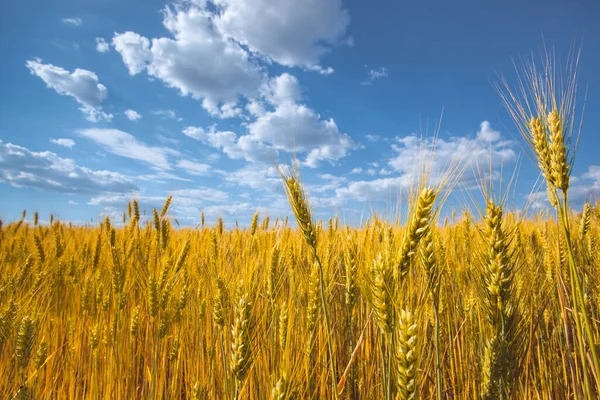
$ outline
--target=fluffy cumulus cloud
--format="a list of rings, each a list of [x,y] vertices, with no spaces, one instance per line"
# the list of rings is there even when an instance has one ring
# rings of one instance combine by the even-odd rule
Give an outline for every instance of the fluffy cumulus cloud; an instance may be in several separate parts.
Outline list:
[[[343,8],[341,0],[304,0],[300,2],[296,0],[215,0],[215,4],[219,7],[218,14],[214,17],[216,28],[226,36],[248,47],[251,51],[261,54],[282,65],[290,67],[299,66],[327,73],[333,70],[319,66],[320,58],[342,39],[350,20],[347,10]]]
[[[24,147],[0,141],[0,181],[16,187],[29,187],[69,194],[90,194],[113,193],[124,193],[139,190],[132,179],[121,174],[104,170],[98,171],[77,165],[72,159],[58,157],[55,153],[46,151],[42,152],[34,152]]]
[[[188,127],[182,132],[186,135],[221,150],[231,158],[241,158],[251,161],[272,162],[278,151],[302,153],[307,154],[303,164],[312,168],[317,167],[321,161],[335,161],[345,156],[355,145],[350,136],[341,132],[333,119],[323,119],[313,110],[300,102],[302,97],[297,78],[285,73],[272,79],[261,88],[261,97],[265,101],[255,100],[252,107],[256,118],[247,124],[247,134],[239,136],[230,131],[216,131],[214,126],[208,130],[196,127]]]
[[[121,55],[123,60],[131,75],[135,75],[143,71],[152,60],[152,53],[150,49],[150,41],[149,39],[131,31],[126,32],[121,34],[117,34],[113,37],[112,44]]]
[[[59,146],[65,147],[70,149],[74,147],[76,145],[75,144],[74,140],[66,138],[60,138],[56,139],[52,139],[49,141]]]
[[[392,149],[396,152],[396,156],[388,160],[388,165],[395,171],[403,175],[417,176],[422,168],[425,162],[431,174],[431,178],[434,182],[443,178],[448,169],[459,166],[464,172],[463,178],[469,182],[478,175],[478,171],[488,171],[490,167],[494,168],[516,161],[516,154],[513,148],[515,144],[511,141],[503,140],[500,132],[493,129],[488,121],[480,123],[480,129],[474,137],[455,137],[431,139],[424,138],[414,135],[398,138],[396,143],[392,145]]]
[[[109,43],[106,42],[104,38],[98,37],[94,40],[96,40],[96,50],[101,53],[105,53],[109,51],[110,48]]]
[[[342,39],[349,23],[349,13],[342,7],[341,0],[309,0],[300,2],[293,0],[274,1],[270,0],[216,0],[182,2],[163,10],[163,24],[170,35],[166,37],[148,38],[132,31],[115,33],[111,43],[120,54],[130,74],[135,75],[145,71],[151,77],[158,78],[170,87],[177,89],[184,96],[190,96],[201,101],[204,108],[213,116],[221,118],[237,117],[243,115],[243,107],[239,106],[240,101],[254,99],[267,78],[264,64],[273,61],[289,67],[297,66],[327,74],[334,70],[320,66],[320,58]]]
[[[112,114],[108,114],[102,111],[102,104],[108,95],[108,91],[106,87],[100,83],[97,76],[94,72],[83,69],[76,69],[72,72],[51,64],[45,64],[39,59],[27,61],[26,65],[32,74],[37,76],[43,80],[49,88],[53,89],[60,94],[73,97],[80,105],[80,109],[85,115],[87,120],[91,122],[97,122],[103,120],[112,120]]]
[[[479,131],[472,137],[451,137],[446,139],[438,138],[436,140],[413,135],[397,138],[392,148],[396,154],[387,161],[387,166],[378,170],[380,163],[373,163],[374,168],[366,169],[368,175],[383,175],[387,177],[369,180],[351,181],[335,190],[334,196],[330,199],[332,203],[338,204],[347,200],[368,201],[387,201],[394,202],[409,190],[420,177],[425,166],[431,183],[438,183],[450,173],[461,174],[461,181],[467,186],[475,184],[480,175],[479,171],[486,173],[495,168],[515,162],[517,156],[513,148],[516,143],[503,139],[499,131],[493,129],[488,121],[481,122]],[[351,173],[363,172],[362,168],[354,168]]]
[[[155,38],[151,40],[133,32],[127,32],[115,35],[112,42],[115,48],[121,55],[131,74],[135,75],[145,70],[151,76],[159,79],[169,86],[178,89],[183,96],[188,95],[203,101],[203,107],[214,113],[224,103],[235,104],[240,96],[253,96],[261,84],[264,73],[261,67],[252,60],[249,53],[235,43],[225,38],[215,30],[211,14],[206,10],[193,6],[187,9],[165,9],[163,23],[172,37]]]
[[[134,110],[130,109],[127,109],[124,113],[129,120],[134,121],[138,120],[142,118],[142,116]]]
[[[322,120],[317,113],[303,104],[286,103],[276,107],[273,111],[268,112],[249,125],[249,135],[258,141],[272,144],[274,148],[284,150],[288,152],[307,152],[306,165],[314,168],[321,160],[336,160],[343,157],[349,149],[353,147],[353,143],[349,136],[340,133],[334,119]]]
[[[116,129],[83,129],[76,132],[80,136],[90,139],[103,147],[107,151],[113,154],[143,162],[156,169],[167,170],[171,169],[168,159],[168,155],[172,152],[164,148],[149,146],[137,139],[129,133]]]
[[[220,150],[230,158],[235,159],[242,159],[253,162],[268,162],[273,160],[277,155],[276,151],[263,143],[258,142],[247,135],[239,137],[232,131],[219,131],[213,126],[208,129],[197,127],[189,127],[183,130],[183,134],[216,149]]]

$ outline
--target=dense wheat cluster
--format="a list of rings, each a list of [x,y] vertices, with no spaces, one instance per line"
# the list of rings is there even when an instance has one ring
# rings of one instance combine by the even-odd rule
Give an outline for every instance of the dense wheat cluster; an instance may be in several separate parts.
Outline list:
[[[569,270],[563,237],[557,223],[541,214],[524,221],[490,203],[482,221],[465,214],[454,223],[429,225],[417,244],[414,236],[408,255],[401,254],[412,227],[391,225],[375,218],[358,228],[341,227],[336,219],[324,227],[316,223],[313,236],[279,223],[273,226],[254,218],[250,229],[223,230],[221,226],[173,230],[166,209],[154,212],[154,220],[141,225],[137,202],[119,229],[109,220],[97,227],[75,227],[57,221],[44,227],[21,221],[3,226],[0,235],[0,398],[207,398],[277,398],[332,398],[332,375],[327,343],[330,338],[337,374],[335,386],[342,398],[384,398],[387,391],[401,399],[436,397],[435,308],[439,313],[439,366],[442,397],[457,398],[499,398],[501,390],[516,398],[566,398],[582,389],[581,367],[574,355],[578,340],[572,319]],[[570,217],[575,257],[583,283],[585,306],[592,321],[597,346],[600,269],[600,208],[598,204]],[[331,331],[329,338],[320,297],[319,259],[322,266],[325,299]],[[405,274],[393,274],[407,256]],[[314,238],[316,251],[309,251]]]

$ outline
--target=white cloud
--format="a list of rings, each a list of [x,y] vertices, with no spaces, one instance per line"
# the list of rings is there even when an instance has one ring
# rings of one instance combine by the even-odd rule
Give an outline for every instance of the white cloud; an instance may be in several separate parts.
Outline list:
[[[412,181],[408,176],[402,177],[384,178],[367,181],[360,181],[350,182],[347,186],[336,190],[336,200],[340,201],[347,200],[369,201],[386,200],[396,201],[401,194],[401,191],[410,185]]]
[[[181,189],[175,190],[170,193],[175,197],[179,197],[193,199],[197,199],[214,202],[221,202],[229,200],[229,194],[226,192],[217,189],[205,187],[199,187],[201,188],[187,189]]]
[[[363,172],[363,169],[359,167],[355,167],[357,168],[353,168],[350,172],[352,174],[359,174]]]
[[[188,160],[180,160],[177,162],[177,166],[192,175],[208,175],[211,168],[209,164],[200,163]]]
[[[248,135],[238,137],[234,132],[228,131],[217,131],[213,125],[209,130],[199,127],[189,127],[183,130],[184,134],[214,148],[222,151],[229,157],[233,159],[243,159],[254,162],[270,162],[277,157],[277,151],[268,146],[263,143],[257,141]]]
[[[261,54],[282,65],[291,67],[298,66],[324,73],[332,73],[332,68],[324,68],[319,65],[321,57],[342,40],[350,20],[347,10],[343,8],[341,0],[277,0],[216,0],[215,3],[221,8],[214,18],[215,24],[223,34],[250,48],[250,50]]]
[[[168,155],[172,152],[165,148],[148,146],[140,141],[130,134],[116,129],[83,129],[75,132],[84,137],[88,138],[101,145],[108,151],[113,154],[132,159],[144,162],[158,169],[167,170],[171,169],[168,159]]]
[[[60,138],[56,139],[52,139],[49,141],[57,145],[65,147],[70,149],[75,146],[75,142],[71,139],[65,138]]]
[[[174,120],[181,121],[184,119],[182,118],[177,116],[177,114],[172,110],[156,110],[151,112],[154,115],[160,116],[160,117]]]
[[[235,43],[222,37],[213,27],[213,16],[207,11],[193,5],[185,9],[178,7],[174,10],[169,8],[165,9],[163,24],[173,38],[163,37],[150,40],[132,31],[114,35],[113,44],[122,57],[132,75],[139,73],[145,69],[150,76],[158,78],[170,87],[177,88],[184,97],[188,95],[203,101],[203,106],[209,110],[221,104],[237,102],[240,96],[251,97],[256,93],[263,79],[264,72],[251,58],[249,53]]]
[[[251,164],[234,171],[223,171],[217,170],[214,172],[221,174],[225,181],[236,186],[247,187],[269,193],[275,193],[278,189],[281,190],[283,186],[282,185],[281,179],[274,167],[267,167]]]
[[[349,150],[356,146],[348,135],[340,133],[333,119],[321,120],[319,115],[305,105],[295,103],[301,98],[300,91],[296,78],[285,73],[262,88],[264,96],[274,109],[267,111],[263,103],[256,101],[252,103],[255,110],[260,109],[255,120],[247,124],[247,134],[240,136],[231,131],[218,131],[214,125],[208,129],[197,127],[189,127],[184,130],[184,134],[222,151],[231,158],[262,162],[273,162],[278,155],[278,151],[308,153],[303,164],[315,168],[321,160],[334,161],[346,155]]]
[[[568,193],[569,200],[571,204],[577,204],[579,209],[583,202],[592,202],[600,197],[600,166],[593,165],[588,167],[588,170],[579,177],[572,176],[570,180],[570,185]],[[547,192],[545,190],[530,194],[528,199],[533,208],[549,208],[550,206],[547,196]]]
[[[134,32],[128,31],[121,34],[115,34],[112,40],[112,44],[119,53],[121,54],[123,61],[127,67],[130,74],[135,75],[143,71],[152,59],[152,53],[150,49],[150,40]]]
[[[187,221],[193,224],[199,222],[200,212],[204,211],[215,203],[226,203],[229,199],[229,193],[217,189],[205,187],[198,187],[193,189],[182,189],[165,192],[164,195],[143,195],[139,192],[132,192],[123,194],[111,195],[101,195],[93,197],[88,203],[90,205],[97,205],[103,207],[105,213],[109,213],[117,210],[122,210],[126,208],[128,202],[135,198],[138,200],[141,209],[149,211],[153,208],[160,210],[168,196],[172,194],[173,198],[168,215],[173,218],[177,218],[180,221]],[[219,207],[231,207],[228,205],[219,205]]]
[[[388,77],[388,72],[387,68],[381,67],[377,69],[369,69],[367,72],[367,79],[361,82],[361,85],[366,86],[371,85],[375,80]]]
[[[270,144],[276,149],[292,152],[308,152],[304,164],[312,168],[316,167],[320,161],[328,161],[337,160],[345,156],[349,150],[355,146],[353,141],[347,134],[341,133],[333,119],[322,120],[319,115],[305,105],[286,102],[279,105],[272,111],[266,113],[248,126],[249,134],[256,141]]]
[[[130,109],[126,109],[124,113],[129,120],[134,121],[138,120],[142,118],[142,116],[134,110]]]
[[[368,141],[373,142],[377,142],[384,139],[383,137],[379,135],[368,134],[364,137],[366,137]]]
[[[24,147],[0,141],[0,181],[16,187],[30,187],[63,193],[80,194],[118,193],[129,192],[137,189],[135,182],[130,178],[121,174],[104,170],[98,171],[77,165],[72,159],[62,158],[51,152],[34,152]]]
[[[498,131],[491,128],[491,124],[487,121],[483,121],[480,126],[480,130],[477,134],[477,138],[483,141],[494,142],[498,141],[501,137],[501,133]]]
[[[315,184],[311,184],[307,185],[307,190],[309,194],[309,198],[314,198],[313,194],[318,194],[337,189],[344,183],[348,180],[344,177],[340,177],[329,174],[319,174],[318,177],[325,182],[320,182]]]
[[[105,53],[109,51],[109,43],[106,42],[104,38],[98,37],[96,37],[96,50],[101,53]]]
[[[397,175],[373,180],[350,181],[347,185],[338,187],[335,191],[335,197],[328,199],[331,204],[338,204],[347,200],[368,201],[385,201],[394,202],[412,186],[419,177],[425,164],[428,168],[430,175],[429,179],[432,184],[439,183],[449,169],[459,166],[458,172],[465,168],[463,178],[468,184],[476,178],[478,168],[486,172],[491,164],[492,168],[514,162],[517,156],[512,148],[515,143],[502,139],[500,132],[493,130],[488,122],[484,121],[481,125],[479,131],[474,138],[462,137],[451,137],[447,139],[438,138],[434,148],[432,139],[423,138],[413,135],[395,139],[398,144],[391,145],[396,155],[388,160],[387,167],[380,168],[380,164],[376,162],[370,163],[374,168],[370,168],[365,171],[368,175]],[[356,168],[350,172],[362,172],[362,168]]]
[[[398,145],[394,144],[391,148],[398,154],[388,161],[388,165],[400,174],[417,177],[426,162],[430,173],[430,181],[435,182],[443,178],[448,169],[454,165],[462,165],[465,172],[464,179],[468,181],[474,179],[477,170],[488,171],[490,167],[494,168],[516,161],[516,154],[513,149],[514,143],[506,140],[501,140],[501,133],[492,129],[488,120],[480,124],[480,129],[474,138],[464,137],[437,138],[434,145],[433,140],[419,137],[415,135],[397,138]],[[434,149],[433,154],[430,149]]]
[[[216,0],[211,2],[201,1],[181,2],[172,7],[167,6],[163,11],[163,24],[169,33],[169,37],[148,38],[134,32],[115,33],[111,43],[120,54],[131,76],[146,71],[149,76],[162,80],[167,86],[178,89],[182,96],[190,96],[201,101],[204,108],[213,116],[220,118],[241,117],[243,108],[237,104],[242,99],[255,99],[268,74],[259,61],[269,63],[271,59],[285,66],[297,66],[327,74],[333,72],[332,68],[319,66],[321,56],[342,40],[349,21],[348,13],[342,6],[341,0],[282,0],[274,2],[270,0]]]
[[[256,206],[252,205],[249,203],[232,203],[234,204],[220,205],[216,205],[204,207],[203,210],[206,216],[217,217],[247,215],[255,210]]]
[[[297,78],[287,73],[284,73],[279,76],[273,78],[268,82],[264,84],[261,90],[265,99],[274,105],[280,105],[288,103],[295,103],[302,100],[302,93]]]
[[[66,70],[51,64],[43,64],[40,59],[36,59],[27,61],[26,65],[32,74],[37,76],[43,80],[49,88],[53,89],[61,95],[67,95],[73,97],[81,105],[80,110],[86,115],[86,119],[92,122],[97,122],[103,120],[111,120],[113,116],[102,111],[101,105],[108,95],[108,91],[106,87],[99,83],[97,75],[93,72],[82,69],[75,69],[72,73]]]
[[[285,73],[272,79],[262,88],[263,97],[273,106],[273,110],[266,110],[263,105],[263,111],[259,112],[256,119],[247,125],[249,140],[267,145],[277,150],[293,152],[307,153],[304,165],[314,168],[322,161],[335,161],[345,156],[349,150],[354,148],[355,144],[347,134],[341,133],[333,119],[324,120],[313,110],[304,104],[298,103],[303,99],[298,81],[294,76]]]
[[[78,27],[82,25],[83,22],[81,18],[77,17],[73,17],[75,18],[62,18],[62,21],[64,24],[76,26]]]
[[[78,205],[79,203],[75,201],[71,200],[70,201],[69,199],[68,204],[73,205]]]
[[[148,174],[144,174],[136,176],[136,180],[137,179],[144,181],[152,181],[152,183],[159,183],[161,184],[172,183],[172,181],[187,182],[192,182],[192,179],[184,178],[175,174],[170,173],[163,171],[155,171],[154,173]]]

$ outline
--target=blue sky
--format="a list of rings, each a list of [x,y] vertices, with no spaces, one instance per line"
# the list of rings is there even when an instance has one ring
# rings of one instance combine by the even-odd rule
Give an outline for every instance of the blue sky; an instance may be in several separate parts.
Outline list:
[[[18,220],[22,209],[39,210],[42,220],[52,213],[66,220],[85,222],[106,215],[118,216],[131,198],[139,198],[143,209],[158,208],[169,194],[174,196],[171,214],[183,224],[194,225],[203,211],[210,222],[218,216],[247,225],[256,210],[273,217],[290,213],[273,163],[288,164],[295,152],[313,205],[321,219],[337,213],[351,222],[373,209],[388,211],[396,206],[399,194],[410,185],[415,159],[423,143],[416,132],[433,131],[443,110],[435,161],[443,165],[453,158],[471,165],[488,165],[511,172],[520,162],[519,179],[513,193],[517,209],[530,200],[540,207],[545,204],[529,196],[538,176],[493,85],[499,73],[514,78],[512,59],[538,53],[544,42],[564,58],[573,44],[581,45],[580,94],[587,94],[584,123],[573,173],[573,207],[596,197],[600,191],[599,133],[600,119],[600,6],[597,1],[464,1],[453,4],[443,1],[410,2],[341,0],[223,0],[165,1],[64,0],[51,2],[27,0],[3,4],[0,19],[0,219]],[[460,200],[450,200],[447,209],[460,208]]]

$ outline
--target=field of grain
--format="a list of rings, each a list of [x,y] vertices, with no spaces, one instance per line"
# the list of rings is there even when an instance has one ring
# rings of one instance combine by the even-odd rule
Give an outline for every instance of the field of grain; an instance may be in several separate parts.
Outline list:
[[[297,172],[280,173],[295,221],[271,220],[257,213],[247,228],[225,229],[223,219],[210,226],[202,221],[194,228],[175,228],[169,214],[170,197],[162,210],[146,210],[133,199],[121,220],[82,227],[50,219],[50,224],[39,225],[37,213],[31,218],[0,225],[0,399],[333,399],[594,399],[600,394],[600,251],[600,203],[586,204],[575,213],[569,203],[571,101],[567,90],[557,101],[543,75],[525,75],[534,100],[532,109],[503,92],[541,171],[553,209],[526,217],[507,208],[493,187],[483,191],[480,212],[459,214],[447,219],[440,218],[445,186],[454,181],[452,176],[442,183],[416,182],[401,222],[371,217],[358,226],[345,226],[335,218],[317,223]]]

